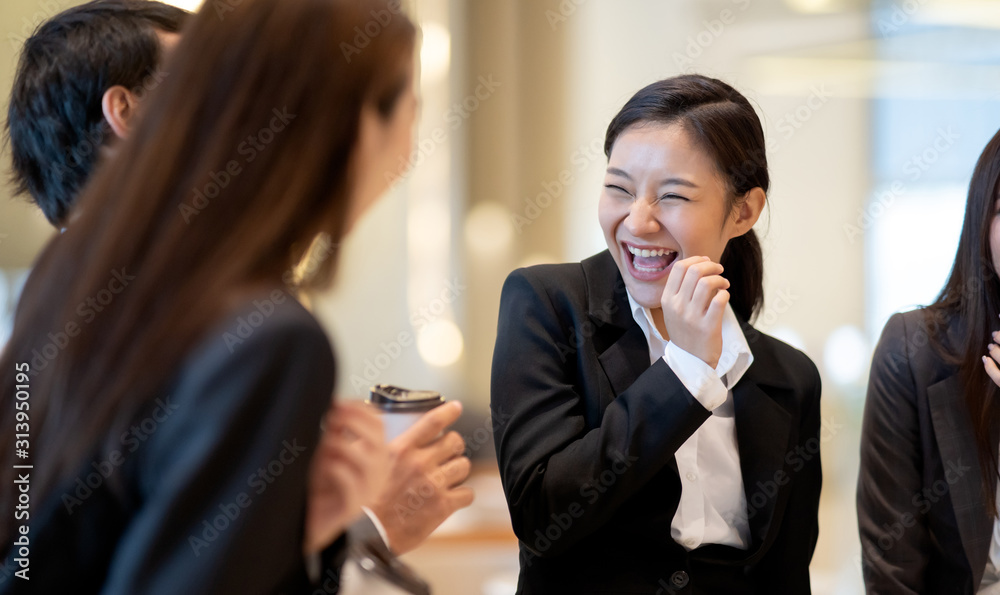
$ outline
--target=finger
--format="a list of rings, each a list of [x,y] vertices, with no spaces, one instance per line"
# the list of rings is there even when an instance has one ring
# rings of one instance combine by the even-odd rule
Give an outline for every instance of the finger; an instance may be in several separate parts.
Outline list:
[[[669,274],[664,290],[664,296],[671,296],[677,294],[686,275],[688,268],[699,262],[703,261],[704,257],[689,257],[674,263]]]
[[[471,461],[466,457],[457,457],[443,464],[439,469],[437,476],[439,484],[447,488],[452,488],[459,485],[467,479],[471,471]]]
[[[449,460],[464,452],[465,448],[465,440],[456,432],[453,431],[440,438],[437,442],[433,444],[433,450],[431,456],[431,461],[435,464],[439,465],[444,462]]]
[[[706,322],[712,329],[721,328],[721,323],[726,307],[729,302],[730,296],[728,290],[722,289],[713,297],[706,314]]]
[[[996,385],[1000,385],[1000,368],[998,368],[997,364],[993,359],[983,356],[984,367],[988,375]]]
[[[994,343],[990,343],[988,346],[988,352],[991,358],[996,362],[1000,362],[1000,347]]]
[[[700,279],[692,297],[691,304],[697,313],[703,315],[706,313],[711,304],[711,300],[715,297],[720,290],[726,290],[731,286],[728,280],[718,275],[712,275]]]
[[[371,441],[361,438],[347,438],[342,432],[331,432],[330,438],[324,439],[320,453],[324,464],[338,464],[342,462],[356,465],[361,470],[370,465],[378,465],[382,461],[388,461],[388,446],[377,436]]]
[[[693,297],[695,289],[701,280],[706,277],[719,275],[723,272],[723,268],[720,264],[708,260],[696,264],[689,268],[680,289],[677,294],[683,303],[687,303],[691,301]]]
[[[320,475],[325,474],[334,469],[347,468],[356,476],[363,475],[369,463],[371,450],[357,441],[336,440],[326,444],[316,461],[320,469]]]
[[[334,407],[332,420],[329,424],[329,429],[333,432],[339,434],[352,434],[356,438],[371,444],[376,444],[384,441],[384,431],[382,419],[373,408],[363,403],[354,402],[339,403]]]
[[[352,517],[361,512],[360,507],[369,496],[365,492],[365,486],[362,482],[362,478],[358,477],[350,470],[346,468],[330,469],[329,475],[331,482],[329,491],[335,492],[335,500],[328,503],[328,505],[341,510],[342,514]]]
[[[431,443],[440,437],[444,430],[458,420],[462,412],[462,404],[458,401],[450,401],[433,409],[418,419],[416,423],[392,441],[395,442],[404,443],[403,446],[410,445],[421,447]]]
[[[475,494],[471,487],[462,486],[453,489],[449,491],[449,501],[453,511],[470,506],[474,502]]]

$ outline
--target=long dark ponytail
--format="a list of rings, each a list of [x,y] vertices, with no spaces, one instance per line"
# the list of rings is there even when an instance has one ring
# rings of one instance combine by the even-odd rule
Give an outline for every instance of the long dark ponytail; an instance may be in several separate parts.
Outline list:
[[[738,207],[749,191],[759,186],[766,194],[769,184],[763,128],[752,106],[746,98],[731,86],[719,80],[699,75],[683,75],[655,82],[638,91],[611,121],[606,134],[605,153],[609,158],[614,144],[620,134],[633,125],[650,122],[665,124],[679,122],[714,161],[730,190],[730,202],[727,213]],[[730,282],[730,302],[736,315],[751,321],[763,304],[763,260],[760,244],[754,231],[730,240],[721,258],[725,276]]]

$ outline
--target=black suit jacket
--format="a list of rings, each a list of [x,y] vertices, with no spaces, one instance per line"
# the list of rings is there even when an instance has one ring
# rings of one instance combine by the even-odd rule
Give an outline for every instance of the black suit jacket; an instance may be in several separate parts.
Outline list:
[[[308,470],[320,433],[319,421],[329,405],[334,384],[333,354],[327,336],[311,314],[290,296],[265,317],[251,300],[224,317],[191,351],[170,384],[124,434],[108,436],[109,447],[86,458],[75,475],[45,501],[32,502],[30,582],[9,575],[9,558],[0,587],[0,593],[55,593],[131,595],[312,593],[317,587],[335,593],[339,584],[339,556],[343,551],[343,539],[324,552],[321,584],[312,587],[306,575],[302,551]],[[269,295],[253,296],[262,304]]]
[[[734,389],[736,430],[752,540],[749,551],[711,544],[688,553],[672,540],[670,526],[682,491],[673,454],[709,416],[662,359],[650,366],[646,339],[631,315],[622,277],[607,250],[580,263],[538,266],[514,271],[504,284],[493,364],[491,401],[500,471],[515,532],[520,541],[519,593],[726,593],[797,594],[810,592],[808,567],[818,535],[817,513],[821,482],[819,450],[820,414],[820,379],[815,366],[803,353],[743,325],[755,361]]]
[[[961,331],[955,321],[941,320],[942,325],[929,326],[921,309],[890,317],[873,357],[863,421],[857,503],[864,575],[868,593],[909,594],[923,593],[971,595],[976,591],[984,573],[993,528],[981,495],[981,472],[970,418],[956,367],[944,363],[928,342],[938,326],[953,345]],[[999,443],[995,432],[992,444]]]

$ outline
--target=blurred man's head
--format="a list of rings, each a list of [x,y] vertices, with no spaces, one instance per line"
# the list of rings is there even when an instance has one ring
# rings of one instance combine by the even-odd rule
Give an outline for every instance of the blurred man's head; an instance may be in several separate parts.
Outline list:
[[[65,224],[76,197],[91,175],[102,150],[117,138],[123,138],[140,97],[159,83],[157,68],[163,53],[173,45],[188,13],[178,8],[158,2],[142,0],[96,0],[62,12],[44,23],[25,43],[18,65],[8,110],[7,133],[13,161],[12,180],[18,193],[28,193],[52,224],[58,227]]]

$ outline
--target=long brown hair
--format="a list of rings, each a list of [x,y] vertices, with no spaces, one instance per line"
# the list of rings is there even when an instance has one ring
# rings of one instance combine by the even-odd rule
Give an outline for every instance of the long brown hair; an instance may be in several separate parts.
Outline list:
[[[278,286],[318,233],[329,234],[333,253],[308,287],[329,285],[353,187],[351,160],[363,107],[372,105],[388,120],[410,80],[415,28],[394,3],[383,0],[243,0],[239,3],[207,3],[188,25],[166,68],[171,74],[148,100],[136,129],[115,158],[98,171],[77,204],[78,217],[43,252],[24,291],[14,331],[0,361],[0,443],[4,444],[0,477],[0,544],[9,545],[13,516],[12,464],[33,463],[31,498],[37,507],[89,457],[108,451],[108,442],[160,392],[188,349],[231,308],[233,295],[255,286]],[[14,456],[16,364],[35,361],[29,377],[31,458],[25,461]]]
[[[1000,197],[1000,130],[985,147],[975,167],[969,187],[965,216],[955,259],[950,277],[935,302],[924,310],[925,323],[929,330],[930,343],[945,362],[958,367],[968,409],[973,426],[983,479],[982,495],[992,518],[998,518],[995,499],[998,476],[998,458],[996,432],[1000,419],[1000,388],[990,380],[983,367],[982,356],[986,355],[992,331],[1000,326],[1000,283],[996,271],[1000,263],[994,262],[990,242],[990,233],[993,221],[997,216],[997,202]]]
[[[610,123],[606,133],[605,154],[609,158],[615,142],[622,132],[634,125],[650,122],[664,124],[679,123],[714,161],[730,192],[727,214],[738,206],[750,190],[759,186],[766,193],[769,187],[769,177],[763,128],[751,104],[741,93],[723,81],[695,74],[677,76],[655,82],[638,91],[622,108]],[[724,276],[730,281],[730,303],[734,311],[745,320],[751,321],[763,304],[763,260],[761,247],[753,229],[730,240],[720,260],[725,270]]]

